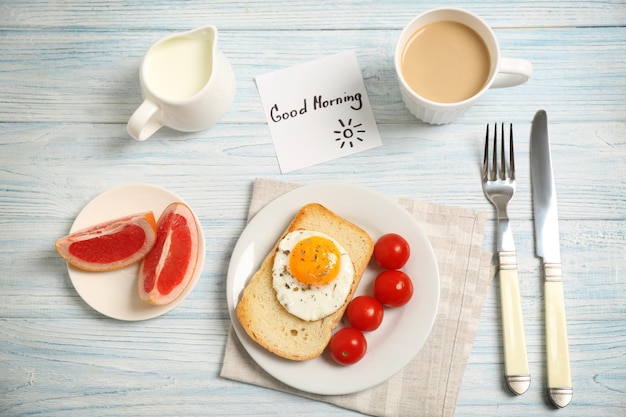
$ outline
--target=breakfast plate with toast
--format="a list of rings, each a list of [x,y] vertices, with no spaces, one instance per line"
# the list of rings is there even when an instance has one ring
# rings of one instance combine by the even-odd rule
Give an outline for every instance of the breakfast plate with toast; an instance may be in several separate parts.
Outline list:
[[[232,253],[227,276],[227,301],[233,327],[244,348],[257,364],[276,379],[294,388],[314,394],[333,395],[347,394],[370,388],[383,382],[401,370],[420,350],[426,341],[434,323],[439,301],[439,273],[432,246],[423,230],[409,212],[392,199],[374,190],[355,185],[339,183],[320,183],[300,187],[286,193],[269,203],[252,218],[242,233]],[[314,326],[291,316],[289,312],[277,308],[276,291],[258,289],[259,274],[271,277],[271,266],[277,245],[295,225],[320,230],[342,242],[354,258],[357,282],[351,296],[371,295],[374,279],[383,270],[372,260],[360,258],[358,245],[352,245],[349,225],[354,225],[353,238],[361,230],[374,241],[386,233],[400,233],[411,245],[411,256],[402,270],[411,277],[415,291],[410,302],[402,307],[385,309],[384,320],[377,330],[365,333],[367,341],[367,354],[358,362],[347,367],[335,363],[324,348],[328,340],[319,335]],[[333,319],[333,314],[319,321],[319,327],[337,326],[334,331],[348,325],[340,310]],[[301,213],[312,206],[319,213],[318,205],[330,214]],[[313,355],[306,352],[306,345],[316,344]],[[303,323],[302,328],[288,327],[293,323]]]

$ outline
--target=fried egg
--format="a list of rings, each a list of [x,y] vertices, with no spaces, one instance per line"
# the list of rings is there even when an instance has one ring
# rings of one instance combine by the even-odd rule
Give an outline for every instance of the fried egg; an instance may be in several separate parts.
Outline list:
[[[276,252],[272,272],[273,285],[278,301],[289,313],[307,321],[316,321],[333,313],[343,306],[350,292],[355,273],[352,261],[346,250],[333,238],[320,232],[304,230],[297,230],[289,233],[281,239]]]

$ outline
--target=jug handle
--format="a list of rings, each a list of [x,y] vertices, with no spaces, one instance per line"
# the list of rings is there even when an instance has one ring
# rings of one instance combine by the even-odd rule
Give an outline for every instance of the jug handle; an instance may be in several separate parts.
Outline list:
[[[147,139],[163,126],[160,115],[160,107],[150,100],[146,98],[141,105],[137,108],[130,118],[127,127],[128,134],[138,141],[143,141]]]

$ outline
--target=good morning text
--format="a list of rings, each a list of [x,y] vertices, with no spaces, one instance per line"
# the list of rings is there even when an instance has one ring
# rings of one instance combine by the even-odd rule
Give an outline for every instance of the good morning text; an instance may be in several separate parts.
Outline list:
[[[326,99],[321,95],[315,95],[312,100],[312,111],[323,109],[345,103],[349,103],[352,110],[360,110],[363,106],[361,93],[357,93],[352,95],[348,94],[344,94],[343,96],[330,99]],[[303,106],[295,109],[285,110],[279,108],[278,104],[273,105],[270,110],[270,117],[273,122],[278,122],[306,114],[308,111],[308,103],[306,97],[303,100]]]

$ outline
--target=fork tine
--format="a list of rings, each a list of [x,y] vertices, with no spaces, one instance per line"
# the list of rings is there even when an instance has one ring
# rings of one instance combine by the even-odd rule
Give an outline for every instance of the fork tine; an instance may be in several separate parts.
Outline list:
[[[494,181],[497,179],[498,173],[497,149],[497,140],[498,136],[497,131],[497,122],[496,124],[495,122],[494,127],[493,151],[492,161],[491,180]]]
[[[506,156],[505,149],[505,136],[504,123],[501,123],[501,141],[500,139],[501,144],[500,165],[500,178],[501,180],[505,180],[507,176]]]
[[[510,167],[510,176],[512,180],[515,180],[515,167],[514,154],[513,135],[513,131],[512,122],[510,125],[510,145],[509,143],[510,151],[510,159],[509,163]]]
[[[489,153],[489,124],[487,124],[486,129],[485,145],[484,150],[483,167],[482,174],[482,178],[484,181],[488,180],[489,166],[489,157],[488,159]]]

